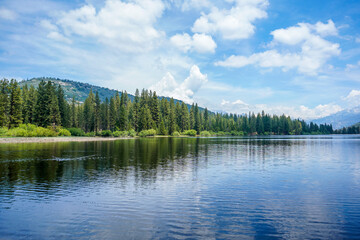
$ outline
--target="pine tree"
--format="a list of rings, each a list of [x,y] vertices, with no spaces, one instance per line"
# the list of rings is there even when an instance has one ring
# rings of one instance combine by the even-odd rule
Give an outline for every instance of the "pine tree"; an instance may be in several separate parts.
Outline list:
[[[256,132],[256,117],[254,113],[252,113],[251,118],[249,113],[250,120],[249,118],[249,125],[250,123],[249,129],[251,134]]]
[[[140,113],[139,130],[140,131],[149,129],[153,126],[151,112],[147,105],[144,105],[141,109]]]
[[[7,79],[2,79],[4,80],[0,80],[0,127],[8,126],[9,125],[10,117],[10,106],[9,91],[10,93],[9,87],[9,83]]]
[[[59,108],[58,99],[55,93],[56,92],[52,92],[51,96],[51,100],[49,106],[48,105],[49,110],[48,121],[47,121],[49,125],[54,126],[60,126],[61,124],[61,117]]]
[[[166,127],[165,126],[164,121],[165,120],[161,119],[159,129],[159,135],[166,135],[167,133]]]
[[[119,129],[123,131],[126,130],[127,126],[128,116],[127,107],[126,109],[127,101],[127,94],[126,96],[124,92],[122,92],[121,97],[119,111]]]
[[[115,105],[116,105],[114,97],[112,97],[110,98],[109,113],[109,126],[110,130],[114,131],[115,130],[116,120],[116,109]]]
[[[70,126],[73,127],[78,127],[78,120],[76,104],[75,96],[73,96],[72,99],[70,111],[71,115],[70,113],[71,118],[70,119],[71,123]]]
[[[29,89],[27,84],[25,84],[22,89],[22,102],[23,100],[22,113],[23,121],[24,123],[28,123],[30,122],[29,118],[30,119],[31,110],[29,108],[29,104],[28,106],[29,100]]]
[[[176,124],[175,107],[174,100],[175,99],[171,98],[170,103],[169,118],[169,122],[168,131],[170,135],[176,131]]]
[[[95,98],[93,93],[91,89],[90,92],[84,103],[84,117],[85,131],[87,132],[94,131],[94,112]]]
[[[139,131],[139,121],[140,107],[140,103],[139,90],[137,89],[136,88],[134,102],[132,108],[132,125],[135,130],[135,131]]]
[[[195,115],[194,110],[195,112],[195,107],[194,103],[193,103],[190,110],[190,114],[189,118],[190,124],[190,129],[195,129]]]
[[[22,123],[22,107],[21,90],[16,80],[12,79],[10,83],[10,127],[16,127],[20,124]]]
[[[263,119],[261,115],[260,114],[259,112],[256,118],[256,132],[259,134],[263,134],[264,132],[264,128]]]
[[[181,121],[180,125],[181,131],[184,131],[189,129],[189,112],[187,107],[185,103],[183,102],[182,101],[181,110]]]
[[[95,99],[94,105],[95,103],[94,110],[94,128],[95,132],[98,132],[100,130],[101,126],[101,116],[100,107],[101,103],[98,92],[96,92]]]
[[[47,121],[48,115],[48,105],[50,101],[46,91],[46,83],[43,79],[39,84],[38,86],[37,93],[36,112],[35,117],[35,121],[39,126],[46,127],[48,123]]]
[[[58,85],[56,90],[56,94],[58,99],[58,103],[60,114],[62,126],[67,127],[71,126],[70,125],[69,107],[67,102],[65,98],[64,92],[61,86],[59,85]]]
[[[194,114],[195,121],[194,125],[194,129],[198,132],[196,133],[200,134],[201,128],[200,114],[199,109],[197,104],[195,105]]]
[[[151,99],[151,103],[150,107],[152,118],[154,124],[153,128],[155,129],[159,126],[160,122],[160,110],[158,98],[155,91],[154,91]]]
[[[110,119],[109,112],[109,101],[107,97],[105,100],[106,101],[102,103],[101,107],[101,111],[102,115],[101,113],[102,125],[102,129],[109,130],[109,117]]]
[[[208,110],[209,109],[205,108],[204,113],[204,122],[203,124],[204,130],[208,130],[209,122],[209,115]]]

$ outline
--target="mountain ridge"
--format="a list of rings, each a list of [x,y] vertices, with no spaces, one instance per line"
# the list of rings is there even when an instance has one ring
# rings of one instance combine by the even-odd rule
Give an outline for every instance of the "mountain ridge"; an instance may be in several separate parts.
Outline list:
[[[32,85],[35,87],[37,87],[41,80],[47,81],[51,81],[55,83],[55,84],[59,84],[63,88],[66,100],[70,102],[73,96],[76,95],[76,100],[80,102],[84,102],[88,95],[91,88],[94,93],[97,91],[101,100],[104,101],[106,97],[109,99],[113,96],[118,92],[121,96],[121,91],[114,89],[112,89],[91,84],[72,80],[49,77],[36,77],[30,79],[24,80],[19,82],[20,87],[23,87],[25,84]],[[135,97],[133,94],[127,93],[129,98],[133,101]],[[163,96],[157,96],[160,100],[163,98],[169,100],[172,98]],[[174,99],[175,105],[177,102],[182,103],[183,101],[178,99]],[[205,108],[199,106],[199,110],[201,111],[205,110]],[[185,103],[190,110],[191,104]]]
[[[322,118],[310,120],[313,122],[319,124],[327,123],[328,124],[332,124],[335,130],[336,129],[340,129],[344,127],[348,127],[358,123],[359,121],[360,123],[360,106],[355,107],[350,109],[346,109],[331,115]]]

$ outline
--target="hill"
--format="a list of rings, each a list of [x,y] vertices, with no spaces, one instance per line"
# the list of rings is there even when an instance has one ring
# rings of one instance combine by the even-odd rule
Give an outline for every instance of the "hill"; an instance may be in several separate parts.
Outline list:
[[[360,105],[356,107],[351,109],[344,110],[326,117],[321,118],[313,120],[312,120],[314,123],[321,124],[325,123],[330,124],[332,124],[334,129],[338,129],[351,126],[360,122]]]
[[[62,86],[67,100],[70,101],[74,95],[76,100],[81,102],[85,101],[85,100],[89,93],[91,89],[95,94],[96,90],[99,94],[99,96],[102,101],[116,94],[117,90],[96,86],[91,84],[74,81],[65,79],[52,78],[48,78],[42,77],[44,78],[33,78],[29,80],[25,80],[20,82],[20,88],[26,84],[30,86],[31,85],[37,87],[42,80],[47,81],[51,81],[58,85]],[[128,94],[129,98],[132,100],[134,99],[134,95]]]
[[[32,85],[36,88],[42,80],[47,81],[51,81],[56,84],[61,85],[64,91],[66,100],[70,102],[74,95],[77,101],[84,102],[92,88],[93,93],[98,92],[101,100],[103,101],[107,98],[110,99],[110,97],[115,95],[119,90],[111,89],[94,85],[87,83],[79,82],[71,80],[55,78],[42,77],[40,78],[34,78],[27,80],[22,81],[19,83],[20,87],[24,86],[26,83],[28,86]],[[134,95],[128,93],[128,97],[133,101],[134,99]],[[169,100],[171,98],[167,97],[159,96],[159,99],[165,98]],[[181,100],[174,99],[175,103],[179,102],[182,103]],[[191,104],[186,104],[190,110]],[[200,107],[199,106],[199,110],[202,111],[205,109]],[[121,92],[118,93],[121,94]]]

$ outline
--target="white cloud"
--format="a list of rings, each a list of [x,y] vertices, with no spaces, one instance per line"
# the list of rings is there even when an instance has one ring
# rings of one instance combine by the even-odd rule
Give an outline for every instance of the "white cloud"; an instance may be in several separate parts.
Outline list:
[[[171,43],[178,48],[184,52],[193,51],[195,51],[201,53],[214,53],[217,46],[211,36],[204,34],[195,34],[191,37],[189,34],[185,33],[183,34],[177,34],[170,38]]]
[[[316,32],[322,36],[334,36],[338,35],[338,31],[333,21],[330,19],[327,24],[320,22],[320,21],[316,23],[314,27],[315,27]]]
[[[280,45],[286,49],[281,52],[275,49],[268,50],[261,53],[256,53],[249,56],[231,56],[225,60],[216,62],[215,65],[229,67],[243,67],[247,65],[257,65],[261,67],[271,68],[272,67],[280,67],[284,71],[291,69],[297,69],[298,72],[310,75],[316,75],[331,57],[339,55],[341,51],[339,44],[328,41],[321,37],[319,34],[323,36],[332,35],[336,34],[333,21],[329,20],[327,24],[321,23],[319,22],[314,25],[304,23],[300,23],[295,26],[284,29],[278,29],[272,32],[273,37],[273,41],[270,45],[274,47]],[[297,52],[291,52],[292,47],[297,47]]]
[[[17,14],[14,12],[8,9],[4,8],[0,8],[0,19],[3,19],[12,21],[16,19],[17,18]]]
[[[58,28],[62,30],[63,34],[68,37],[73,36],[79,36],[88,38],[92,38],[106,45],[125,51],[144,51],[152,49],[155,45],[159,44],[159,40],[164,36],[163,32],[157,30],[153,25],[162,14],[164,9],[164,5],[161,0],[135,0],[131,1],[107,0],[102,8],[97,11],[93,5],[86,5],[80,8],[63,13],[60,18],[55,21]]]
[[[211,4],[209,0],[184,0],[181,6],[182,11],[187,11],[191,10],[196,9],[206,8],[211,6]]]
[[[360,105],[360,90],[354,90],[356,89],[352,90],[351,90],[349,94],[345,97],[342,99],[345,100],[348,105],[349,108],[355,107]]]
[[[45,30],[52,31],[59,31],[57,26],[53,24],[48,20],[41,20],[40,23],[40,27],[44,28]]]
[[[360,38],[358,37],[354,40],[358,43],[360,43]]]
[[[178,84],[175,80],[171,73],[167,73],[159,82],[154,85],[150,87],[150,90],[156,91],[159,96],[164,96],[171,97],[182,100],[187,103],[192,103],[194,95],[202,86],[204,84],[208,81],[207,76],[201,73],[197,65],[193,65],[190,70],[190,74],[182,83]]]
[[[196,20],[192,28],[192,32],[211,34],[220,33],[224,39],[228,39],[232,40],[239,39],[244,39],[248,38],[254,34],[255,28],[253,22],[258,19],[266,18],[267,14],[265,10],[268,4],[267,0],[246,1],[242,0],[227,2],[235,2],[235,6],[230,9],[218,9],[217,7],[213,7],[210,12],[211,13],[205,14],[203,13],[201,17]]]
[[[53,31],[54,32],[50,32],[47,36],[49,39],[53,39],[53,40],[62,42],[70,44],[71,42],[72,44],[72,41],[61,34],[59,32]]]
[[[354,69],[358,69],[360,66],[360,61],[359,61],[355,64],[346,64],[346,66],[345,71],[348,72]]]
[[[253,112],[257,113],[263,110],[267,113],[273,114],[280,115],[284,114],[293,118],[301,118],[306,120],[319,118],[327,116],[343,110],[340,106],[335,104],[331,104],[319,105],[313,108],[310,108],[302,105],[297,107],[285,106],[273,106],[265,104],[259,104],[251,105],[246,103],[241,100],[237,100],[233,102],[222,100],[221,105],[225,111],[239,114],[244,113]]]

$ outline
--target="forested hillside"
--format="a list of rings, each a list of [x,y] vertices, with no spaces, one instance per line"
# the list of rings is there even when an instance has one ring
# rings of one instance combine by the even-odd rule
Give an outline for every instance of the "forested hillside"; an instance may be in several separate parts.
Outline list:
[[[348,127],[344,127],[340,129],[335,130],[335,133],[340,134],[360,134],[360,122],[357,123],[353,125]]]
[[[88,95],[91,89],[94,93],[97,92],[101,101],[105,101],[106,98],[110,99],[110,97],[116,95],[118,91],[116,90],[85,83],[71,80],[55,78],[42,77],[40,78],[34,78],[26,80],[19,82],[20,89],[21,88],[28,84],[28,87],[33,86],[36,88],[38,87],[41,81],[46,81],[44,82],[51,81],[56,85],[60,85],[62,87],[66,101],[71,102],[74,95],[77,101],[84,102]],[[132,102],[134,99],[134,95],[128,93],[127,96]],[[159,99],[166,98],[167,100],[171,100],[168,97],[158,96]],[[182,103],[181,100],[174,99],[175,103],[179,102]],[[192,105],[186,104],[190,110],[191,106]],[[205,109],[200,107],[198,108],[202,111]],[[119,94],[121,95],[121,91]]]
[[[320,126],[312,123],[308,124],[301,120],[293,119],[284,115],[279,116],[263,113],[250,113],[246,115],[211,113],[206,109],[202,112],[196,103],[189,109],[185,103],[175,102],[174,99],[158,98],[155,92],[144,90],[137,90],[132,100],[126,92],[116,93],[102,101],[99,92],[94,92],[91,88],[84,102],[79,101],[75,94],[69,103],[66,99],[63,86],[54,82],[41,80],[37,88],[24,84],[22,90],[16,80],[9,81],[3,78],[0,83],[0,127],[14,128],[23,123],[33,124],[44,127],[56,127],[61,126],[65,128],[76,129],[90,133],[106,132],[110,135],[116,131],[134,131],[138,133],[150,130],[152,134],[167,135],[176,135],[182,133],[189,135],[218,133],[218,135],[227,134],[235,135],[278,134],[328,134],[333,132],[331,125],[321,124]]]
[[[63,90],[65,98],[69,103],[74,95],[79,102],[84,102],[88,95],[91,89],[94,92],[98,92],[101,101],[104,101],[107,97],[109,100],[111,96],[115,95],[117,91],[112,89],[97,86],[86,83],[79,82],[65,79],[51,78],[46,78],[44,77],[40,78],[33,78],[29,80],[25,80],[18,83],[21,88],[26,85],[29,87],[33,85],[36,89],[41,81],[46,81],[44,82],[51,81],[56,85],[60,85]],[[133,101],[134,96],[128,93],[128,97]]]

